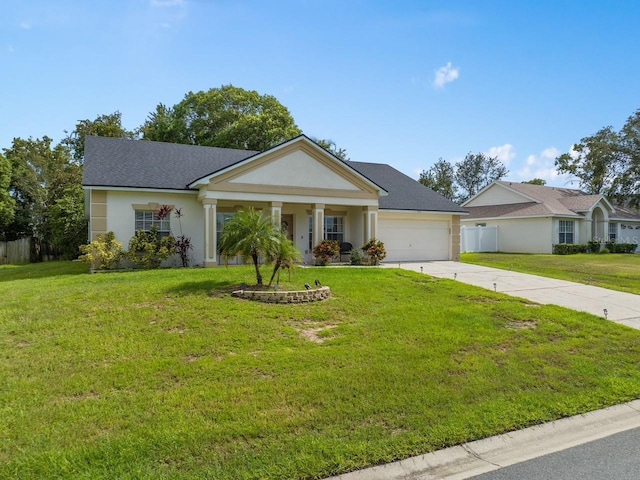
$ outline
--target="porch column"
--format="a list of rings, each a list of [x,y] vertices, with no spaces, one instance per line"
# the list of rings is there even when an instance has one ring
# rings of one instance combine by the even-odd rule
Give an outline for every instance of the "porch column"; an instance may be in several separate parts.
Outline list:
[[[217,200],[205,198],[203,200],[205,227],[205,239],[204,266],[208,267],[217,266],[217,235],[216,226]]]
[[[378,214],[378,207],[368,206],[363,208],[364,222],[363,221],[364,229],[364,243],[368,242],[371,238],[377,238]]]
[[[323,240],[324,230],[324,212],[325,204],[313,204],[313,214],[312,237],[312,248],[314,247]]]
[[[280,230],[281,221],[282,207],[282,202],[271,202],[270,204],[271,212],[271,216],[273,224],[277,226]]]

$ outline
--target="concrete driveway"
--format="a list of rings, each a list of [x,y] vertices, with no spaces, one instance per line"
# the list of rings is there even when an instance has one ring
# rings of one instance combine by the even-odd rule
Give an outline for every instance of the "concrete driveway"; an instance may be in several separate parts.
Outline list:
[[[387,263],[382,266],[386,268],[401,268],[423,273],[434,277],[451,279],[514,296],[524,298],[542,304],[551,304],[589,313],[640,330],[640,296],[582,284],[482,266],[450,261],[435,261],[433,262],[407,263]]]

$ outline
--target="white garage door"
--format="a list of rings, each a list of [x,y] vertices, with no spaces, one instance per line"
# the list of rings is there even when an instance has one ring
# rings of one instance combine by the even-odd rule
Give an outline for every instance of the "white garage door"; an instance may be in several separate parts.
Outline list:
[[[449,228],[448,221],[380,219],[378,224],[379,234],[379,239],[384,242],[387,253],[386,262],[401,261],[449,260]]]

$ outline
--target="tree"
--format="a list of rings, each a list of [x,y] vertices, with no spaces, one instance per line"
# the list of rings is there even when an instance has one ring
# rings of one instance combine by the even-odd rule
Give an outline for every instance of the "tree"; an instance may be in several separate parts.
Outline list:
[[[626,203],[635,208],[640,208],[640,109],[627,119],[627,120],[620,133],[620,149],[623,161],[625,167],[622,174],[615,184],[616,195],[618,200]]]
[[[320,139],[313,137],[310,139],[323,148],[331,153],[338,158],[344,161],[349,161],[350,159],[348,156],[346,149],[337,147],[336,142],[330,139]]]
[[[285,268],[291,271],[295,266],[296,262],[300,261],[302,257],[300,252],[295,246],[292,240],[288,239],[286,231],[279,231],[277,234],[277,241],[274,242],[266,255],[266,261],[273,264],[273,269],[271,277],[267,286],[271,286],[274,279],[281,268]]]
[[[419,179],[420,183],[449,199],[452,200],[456,197],[457,187],[455,183],[455,172],[454,168],[450,163],[440,157],[439,159],[429,170],[421,172]]]
[[[288,110],[274,96],[262,95],[255,91],[249,91],[229,85],[205,91],[187,93],[182,101],[170,108],[160,103],[139,129],[144,139],[195,145],[210,146],[263,151],[292,138],[301,133]]]
[[[534,178],[534,179],[527,181],[520,182],[524,184],[529,184],[542,186],[546,185],[546,180],[538,178]]]
[[[12,172],[9,191],[15,205],[13,221],[4,228],[4,237],[11,240],[27,236],[33,236],[61,248],[71,256],[73,251],[77,253],[79,245],[86,241],[86,224],[84,220],[84,194],[81,188],[82,167],[73,162],[68,148],[60,144],[52,148],[52,140],[46,136],[41,139],[25,139],[14,138],[11,148],[4,150],[6,157],[10,161]]]
[[[2,155],[0,155],[0,239],[3,238],[4,229],[13,221],[14,217],[15,201],[10,194],[11,177],[11,164],[9,160]]]
[[[279,241],[278,229],[274,225],[271,218],[252,208],[239,210],[233,218],[225,226],[221,238],[219,249],[227,262],[229,258],[239,255],[245,260],[251,259],[255,267],[257,285],[263,285],[263,280],[260,269],[259,257],[275,250],[274,244]]]
[[[508,171],[504,165],[499,161],[497,157],[490,157],[482,153],[473,154],[469,152],[462,161],[456,163],[456,170],[455,179],[462,192],[458,196],[458,201],[462,202],[466,201],[492,182],[500,179],[507,175]]]
[[[74,129],[71,133],[64,131],[67,135],[60,143],[70,149],[73,160],[77,163],[83,165],[85,139],[87,135],[131,139],[135,138],[135,132],[125,129],[122,125],[121,113],[117,111],[111,114],[100,115],[93,121],[87,119],[78,121]]]
[[[624,169],[624,158],[621,151],[621,136],[609,125],[590,136],[581,139],[580,143],[574,145],[571,153],[565,153],[555,158],[555,165],[558,172],[564,174],[570,174],[579,181],[580,188],[590,194],[600,194],[611,195],[615,193],[621,173]]]

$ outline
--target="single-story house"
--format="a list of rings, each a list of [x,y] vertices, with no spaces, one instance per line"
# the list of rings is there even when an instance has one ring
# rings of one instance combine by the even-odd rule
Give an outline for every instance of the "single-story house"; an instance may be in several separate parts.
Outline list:
[[[470,213],[461,220],[463,236],[470,238],[476,228],[492,227],[495,231],[495,251],[519,253],[552,253],[553,244],[566,243],[571,244],[586,243],[592,240],[605,241],[615,241],[619,243],[639,243],[640,235],[640,215],[627,208],[614,205],[601,195],[589,195],[579,190],[573,189],[503,181],[495,181],[461,205]],[[472,251],[469,247],[465,247],[463,238],[463,251]]]
[[[216,266],[221,262],[217,246],[224,226],[238,209],[251,206],[268,214],[286,230],[307,263],[313,262],[312,248],[324,238],[359,247],[373,237],[383,241],[387,251],[386,261],[458,260],[460,249],[460,216],[465,213],[464,209],[388,165],[341,160],[302,135],[263,152],[90,136],[86,137],[83,184],[85,190],[90,240],[111,230],[126,249],[129,239],[139,230],[148,230],[155,224],[164,232],[192,237],[192,265]],[[168,205],[183,212],[179,223],[173,215],[167,223],[157,220],[154,213],[160,205]]]

